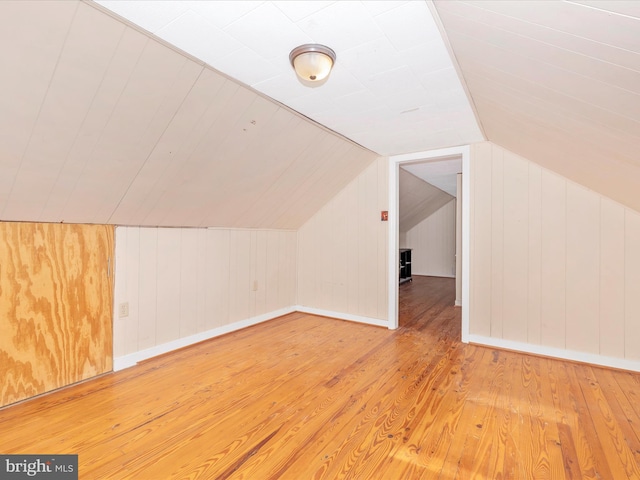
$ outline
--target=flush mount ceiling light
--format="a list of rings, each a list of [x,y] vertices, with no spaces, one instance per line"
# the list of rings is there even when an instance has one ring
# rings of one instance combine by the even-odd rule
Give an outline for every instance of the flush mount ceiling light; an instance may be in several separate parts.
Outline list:
[[[305,83],[318,83],[327,78],[331,71],[336,59],[336,54],[331,48],[318,44],[304,44],[293,49],[289,54],[290,61],[299,78]]]

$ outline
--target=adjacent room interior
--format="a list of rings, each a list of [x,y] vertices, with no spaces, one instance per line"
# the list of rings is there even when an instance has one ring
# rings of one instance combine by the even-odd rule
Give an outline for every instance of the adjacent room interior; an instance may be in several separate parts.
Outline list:
[[[77,454],[81,478],[353,478],[357,479],[420,478],[640,478],[640,160],[640,7],[635,1],[420,0],[398,1],[217,1],[54,0],[0,2],[1,77],[0,130],[0,455]]]

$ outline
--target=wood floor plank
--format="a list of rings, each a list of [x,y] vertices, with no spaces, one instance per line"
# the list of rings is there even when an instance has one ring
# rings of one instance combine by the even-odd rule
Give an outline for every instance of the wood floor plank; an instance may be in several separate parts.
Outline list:
[[[268,480],[335,479],[378,480],[608,479],[638,478],[640,453],[640,374],[604,369],[460,343],[460,309],[454,307],[454,280],[418,276],[400,287],[400,326],[396,331],[299,313],[295,313],[158,357],[131,368],[0,409],[0,453],[79,453],[80,478],[117,480],[196,479]]]

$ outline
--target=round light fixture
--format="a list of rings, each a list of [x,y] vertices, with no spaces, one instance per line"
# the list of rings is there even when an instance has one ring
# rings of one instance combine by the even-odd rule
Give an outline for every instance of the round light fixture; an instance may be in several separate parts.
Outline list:
[[[296,47],[291,51],[289,56],[291,64],[299,78],[305,82],[320,82],[326,78],[330,73],[336,59],[336,54],[332,49],[323,45],[315,44],[307,44]]]

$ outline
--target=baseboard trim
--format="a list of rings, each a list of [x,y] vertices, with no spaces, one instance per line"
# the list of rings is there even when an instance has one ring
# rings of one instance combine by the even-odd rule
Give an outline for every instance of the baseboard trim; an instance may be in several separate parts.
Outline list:
[[[543,356],[612,368],[637,372],[640,372],[640,361],[629,360],[612,357],[551,347],[525,343],[470,334],[468,337],[468,342],[474,344]]]
[[[382,327],[389,328],[389,324],[388,321],[367,317],[332,311],[298,305],[293,308],[298,312],[311,314],[333,318]]]
[[[212,329],[207,331],[181,338],[136,352],[119,357],[114,358],[113,367],[113,371],[119,371],[134,366],[139,362],[175,350],[219,336],[267,321],[297,311],[293,306],[281,309]]]

